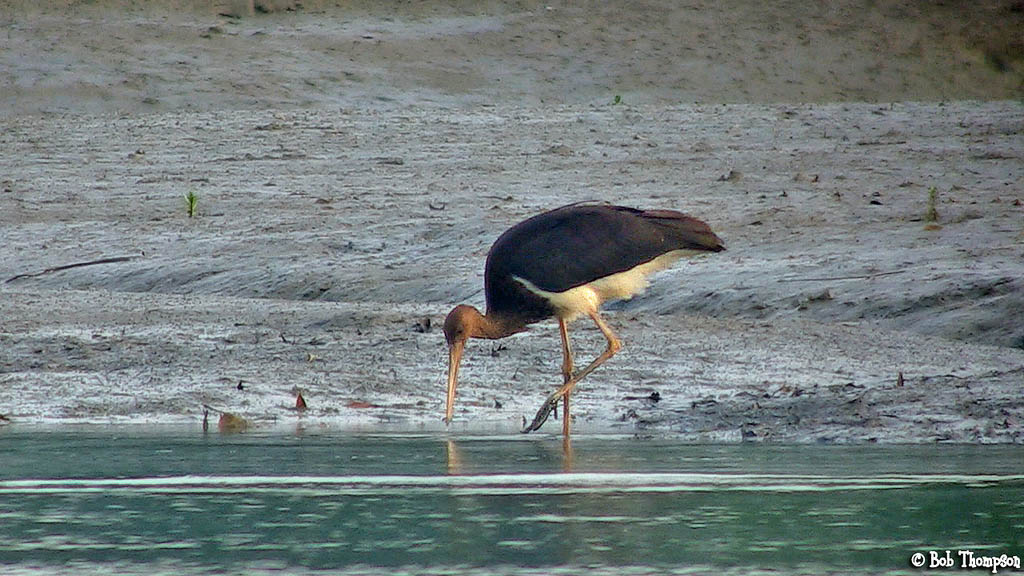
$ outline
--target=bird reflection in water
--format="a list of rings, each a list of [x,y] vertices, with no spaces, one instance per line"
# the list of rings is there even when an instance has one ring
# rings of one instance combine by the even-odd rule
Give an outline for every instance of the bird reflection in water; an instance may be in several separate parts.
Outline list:
[[[445,445],[446,471],[448,475],[463,475],[474,472],[467,465],[460,447],[458,441],[452,438],[447,438]],[[563,435],[561,439],[561,469],[563,473],[569,473],[574,471],[574,454],[571,437]]]

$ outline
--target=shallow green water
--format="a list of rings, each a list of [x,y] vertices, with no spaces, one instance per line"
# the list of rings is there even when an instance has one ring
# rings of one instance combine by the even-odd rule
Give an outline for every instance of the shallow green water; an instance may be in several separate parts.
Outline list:
[[[0,431],[0,574],[177,574],[182,572],[380,574],[540,574],[585,572],[589,574],[718,573],[920,573],[908,561],[915,552],[970,550],[979,555],[1024,555],[1024,448],[1003,446],[852,446],[682,445],[666,441],[601,436],[576,438],[568,451],[557,437],[451,437],[434,435],[321,433],[223,436],[180,430],[113,429]]]

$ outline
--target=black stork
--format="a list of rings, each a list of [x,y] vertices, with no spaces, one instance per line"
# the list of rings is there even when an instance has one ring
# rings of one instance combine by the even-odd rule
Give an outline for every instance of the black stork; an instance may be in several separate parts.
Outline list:
[[[457,376],[466,341],[470,338],[499,339],[526,330],[528,325],[553,317],[558,321],[563,351],[562,386],[547,399],[531,424],[523,429],[524,433],[538,429],[557,406],[560,397],[563,402],[563,435],[570,435],[569,397],[576,384],[619,351],[622,344],[598,312],[603,302],[628,298],[646,289],[648,275],[668,267],[682,257],[704,252],[718,252],[726,248],[705,222],[679,212],[668,210],[644,210],[604,204],[571,204],[532,217],[515,225],[500,236],[489,250],[485,267],[486,315],[470,305],[458,305],[446,317],[444,330],[449,350],[449,363],[445,422],[450,424],[453,414]],[[607,349],[583,369],[575,374],[567,325],[580,315],[589,316],[607,340]]]

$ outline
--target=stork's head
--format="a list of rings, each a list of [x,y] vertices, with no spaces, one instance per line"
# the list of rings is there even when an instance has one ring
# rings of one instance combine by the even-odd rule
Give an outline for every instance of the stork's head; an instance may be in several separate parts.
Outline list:
[[[448,315],[444,324],[444,331],[449,350],[449,361],[446,411],[444,421],[450,424],[453,414],[458,370],[466,341],[471,337],[477,336],[484,322],[484,318],[480,311],[470,305],[457,305]]]

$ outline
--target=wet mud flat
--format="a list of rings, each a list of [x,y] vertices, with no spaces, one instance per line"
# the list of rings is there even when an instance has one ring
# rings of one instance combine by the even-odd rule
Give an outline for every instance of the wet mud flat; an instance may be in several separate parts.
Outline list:
[[[3,119],[0,204],[0,411],[9,422],[199,422],[203,403],[242,415],[258,426],[381,426],[441,430],[446,353],[439,324],[455,302],[483,305],[482,272],[487,249],[500,232],[528,215],[565,203],[588,200],[683,210],[710,222],[729,251],[681,264],[655,277],[646,295],[610,307],[608,319],[624,339],[624,350],[581,384],[574,406],[580,432],[614,430],[704,440],[1021,442],[1024,374],[1024,211],[1020,187],[1024,109],[1016,102],[942,104],[688,105],[449,108],[392,106],[328,111],[241,111],[14,117]],[[558,383],[559,345],[554,322],[504,341],[469,346],[453,430],[515,431]],[[598,331],[580,321],[574,333],[580,361],[601,351]],[[293,406],[300,391],[310,406],[300,414]],[[197,198],[192,218],[183,197]]]

